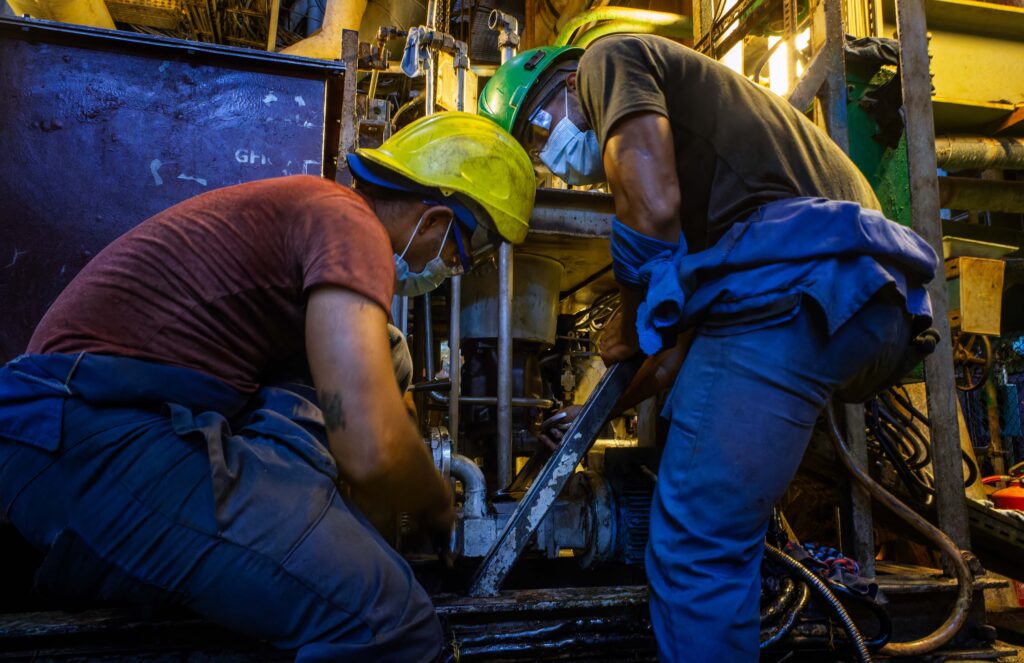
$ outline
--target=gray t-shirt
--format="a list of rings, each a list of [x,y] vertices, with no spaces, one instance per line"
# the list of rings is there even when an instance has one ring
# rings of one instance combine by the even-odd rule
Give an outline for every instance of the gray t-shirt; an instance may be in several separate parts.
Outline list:
[[[682,229],[691,253],[712,246],[732,224],[744,220],[764,203],[795,197],[816,197],[855,202],[873,210],[881,207],[864,176],[831,139],[781,97],[752,82],[718,62],[670,40],[650,35],[619,35],[602,38],[589,47],[579,63],[578,86],[581,103],[596,130],[602,147],[613,125],[633,112],[654,111],[670,119],[675,146],[677,171],[682,197],[681,211]]]

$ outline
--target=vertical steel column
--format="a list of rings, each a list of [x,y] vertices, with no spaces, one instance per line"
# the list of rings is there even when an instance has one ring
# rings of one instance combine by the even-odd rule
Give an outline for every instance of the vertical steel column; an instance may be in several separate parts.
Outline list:
[[[844,53],[845,33],[843,24],[841,0],[825,0],[824,4],[826,39],[823,47],[828,64],[827,73],[820,99],[823,107],[825,124],[829,136],[844,152],[849,153],[849,141],[847,107],[847,94]]]
[[[512,340],[511,317],[512,291],[512,244],[503,241],[499,247],[498,266],[498,288],[499,308],[497,362],[497,440],[496,459],[497,489],[501,490],[510,485],[513,477],[511,409],[512,393]],[[515,54],[515,49],[505,47],[501,49],[501,63],[503,64]],[[489,23],[493,21],[492,30],[497,24],[498,10],[493,10],[489,18]]]
[[[436,105],[437,69],[436,63],[437,61],[436,54],[432,48],[427,48],[427,61],[425,85],[425,115],[428,116],[434,114]],[[427,26],[428,30],[437,30],[437,22],[438,2],[442,0],[429,0],[427,7]]]
[[[460,351],[461,339],[460,317],[461,313],[461,275],[457,275],[450,278],[450,292],[449,299],[450,309],[449,332],[449,364],[450,394],[448,403],[449,413],[448,429],[451,440],[453,454],[459,451],[459,424],[461,389],[461,355]]]
[[[932,101],[932,91],[924,0],[895,0],[900,50],[900,71],[905,112],[913,229],[928,242],[941,258],[943,254]],[[934,326],[942,337],[934,351],[924,362],[939,527],[963,550],[969,547],[968,517],[963,486],[963,475],[955,394],[951,337],[947,314],[947,293],[943,270],[940,265],[937,276],[927,285],[933,309]]]
[[[428,116],[434,114],[436,105],[436,90],[437,86],[436,69],[436,54],[432,51],[428,51],[425,86],[425,106],[424,113]]]
[[[506,488],[511,482],[513,476],[512,455],[512,433],[511,410],[512,388],[512,326],[511,316],[513,271],[512,258],[513,250],[510,242],[502,242],[499,248],[498,265],[498,288],[499,310],[497,352],[497,464],[496,469],[498,490]]]
[[[847,95],[844,53],[845,32],[842,20],[842,0],[824,0],[824,10],[826,37],[823,48],[828,68],[820,96],[827,133],[844,152],[849,153],[849,141],[847,107]],[[843,507],[844,514],[842,531],[843,547],[850,552],[860,565],[865,576],[873,577],[875,573],[873,525],[871,509],[871,498],[863,488],[854,481],[849,480]],[[851,453],[859,466],[866,471],[868,464],[868,455],[863,406],[855,404],[845,404],[844,409],[845,432]]]
[[[430,292],[423,294],[421,302],[423,307],[424,351],[424,367],[426,374],[425,378],[427,382],[434,380],[434,339],[432,321],[432,305]]]

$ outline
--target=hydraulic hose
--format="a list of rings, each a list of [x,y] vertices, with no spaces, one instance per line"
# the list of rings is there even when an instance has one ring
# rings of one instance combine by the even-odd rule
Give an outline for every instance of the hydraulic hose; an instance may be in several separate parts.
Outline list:
[[[844,467],[868,492],[872,497],[883,504],[922,535],[934,543],[953,563],[958,583],[958,592],[953,609],[943,624],[930,634],[917,640],[888,644],[881,650],[882,654],[897,656],[921,656],[932,651],[945,644],[960,630],[965,622],[972,602],[974,587],[973,575],[962,553],[948,536],[930,523],[873,480],[855,462],[846,445],[837,423],[833,406],[830,402],[826,408],[827,428],[838,456]]]
[[[891,618],[885,608],[869,597],[857,594],[844,585],[836,583],[829,585],[832,590],[839,595],[861,605],[873,614],[877,620],[879,625],[878,632],[872,640],[865,639],[865,644],[870,651],[876,651],[886,644],[891,636],[892,628]]]
[[[762,631],[760,648],[764,649],[774,644],[780,640],[792,629],[799,614],[808,603],[810,592],[808,585],[804,583],[800,583],[797,592],[797,599],[790,608],[786,611],[782,620],[779,625],[767,631]]]
[[[615,7],[607,6],[589,10],[570,19],[562,29],[554,43],[555,46],[563,46],[570,43],[573,33],[579,28],[586,24],[598,21],[617,21],[640,25],[662,28],[681,38],[692,38],[692,20],[688,17],[672,13],[636,9],[624,7]]]
[[[760,618],[762,622],[770,621],[776,619],[779,615],[783,614],[790,605],[796,593],[795,583],[789,576],[783,578],[782,583],[778,597],[761,613]]]
[[[805,583],[805,587],[813,588],[824,601],[841,624],[849,637],[859,660],[863,663],[870,663],[871,657],[863,638],[852,619],[839,600],[819,576],[805,567],[798,561],[774,546],[766,543],[765,550],[769,557],[795,574]]]

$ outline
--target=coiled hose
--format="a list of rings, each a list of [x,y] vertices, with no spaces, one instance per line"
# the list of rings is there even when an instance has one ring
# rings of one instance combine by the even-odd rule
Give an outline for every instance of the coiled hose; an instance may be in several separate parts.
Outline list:
[[[859,661],[863,663],[870,663],[871,657],[863,638],[852,619],[838,599],[819,576],[805,567],[798,561],[773,545],[765,543],[765,552],[772,560],[784,566],[802,580],[804,584],[804,591],[800,594],[805,597],[807,586],[814,589],[833,613],[849,636]]]
[[[793,590],[797,597],[792,605],[783,613],[783,617],[779,625],[771,629],[762,630],[761,635],[760,648],[764,649],[774,644],[780,640],[792,629],[799,614],[808,603],[810,592],[808,585],[800,582],[798,590]],[[790,585],[792,588],[793,584],[790,580]]]
[[[883,504],[922,535],[934,543],[953,563],[958,583],[958,592],[953,609],[943,624],[930,634],[922,638],[907,642],[889,643],[880,651],[884,654],[895,656],[921,656],[944,645],[958,632],[965,622],[972,602],[974,587],[974,577],[962,553],[951,539],[869,477],[865,471],[857,465],[849,451],[838,426],[831,401],[826,408],[827,428],[838,456],[844,467],[867,491],[872,497]]]

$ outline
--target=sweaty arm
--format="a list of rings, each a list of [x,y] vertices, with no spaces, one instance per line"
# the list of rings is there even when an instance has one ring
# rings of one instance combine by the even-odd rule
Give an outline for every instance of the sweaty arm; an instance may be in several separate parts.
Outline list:
[[[365,496],[380,500],[395,509],[418,514],[444,512],[451,504],[450,490],[436,469],[426,447],[406,412],[393,370],[386,326],[387,318],[382,308],[362,295],[339,287],[327,286],[314,289],[308,297],[306,324],[306,341],[309,364],[323,411],[330,449],[343,479]]]
[[[680,194],[671,126],[661,113],[648,111],[630,114],[615,124],[608,134],[603,154],[604,169],[613,193],[617,219],[629,228],[647,236],[673,243],[679,240],[681,229],[679,216]],[[613,324],[608,324],[608,332],[602,341],[600,350],[603,358],[609,364],[624,360],[636,352],[639,344],[636,338],[636,312],[644,293],[640,289],[621,283],[622,305]]]
[[[681,231],[679,214],[680,194],[671,126],[665,116],[656,112],[638,112],[627,116],[617,123],[608,134],[603,156],[605,171],[614,196],[616,214],[620,222],[643,235],[669,242],[678,242]],[[689,347],[691,334],[684,334],[674,347],[646,360],[615,409],[620,413],[672,384]],[[636,312],[644,293],[637,288],[620,284],[622,299],[619,325],[608,342],[602,339],[601,355],[610,363],[625,359],[635,347]],[[623,341],[615,337],[616,333],[627,340]]]

